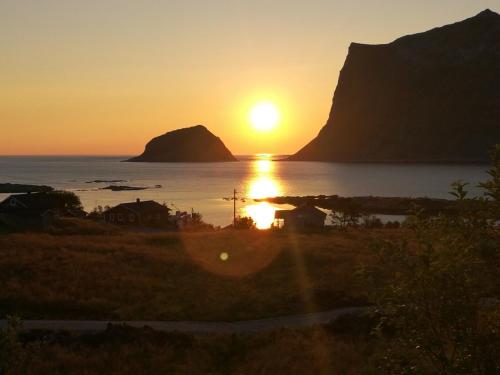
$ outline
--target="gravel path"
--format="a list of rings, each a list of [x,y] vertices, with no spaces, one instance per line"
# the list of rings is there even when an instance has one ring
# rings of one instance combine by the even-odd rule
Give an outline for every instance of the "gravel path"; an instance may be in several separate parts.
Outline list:
[[[105,330],[109,324],[117,325],[124,324],[132,327],[141,328],[146,326],[159,331],[201,333],[233,333],[260,332],[274,330],[282,328],[298,328],[326,324],[333,321],[342,315],[359,313],[368,311],[370,307],[348,307],[322,312],[307,314],[286,316],[266,319],[231,322],[175,321],[105,321],[83,320],[24,320],[22,326],[22,330],[49,330],[53,331],[64,330],[80,332],[95,332]],[[7,324],[7,320],[0,320],[0,328],[4,328]]]

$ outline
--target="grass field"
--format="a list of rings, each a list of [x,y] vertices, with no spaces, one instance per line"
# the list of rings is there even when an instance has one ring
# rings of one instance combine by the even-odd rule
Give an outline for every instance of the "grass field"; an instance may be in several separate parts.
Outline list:
[[[104,235],[53,235],[38,233],[0,235],[0,316],[15,314],[22,318],[71,319],[184,320],[244,320],[323,310],[338,307],[366,304],[365,299],[357,290],[354,273],[360,264],[371,262],[373,255],[370,246],[375,238],[400,238],[405,236],[405,231],[384,229],[308,234],[249,231],[224,231],[204,233],[142,234],[127,233]]]
[[[337,334],[333,326],[311,328],[306,330],[284,330],[264,334],[232,335],[199,335],[155,332],[147,329],[137,329],[115,326],[102,333],[91,335],[77,336],[66,333],[50,334],[45,333],[31,334],[31,337],[24,337],[24,350],[18,352],[9,374],[141,374],[145,373],[158,374],[335,374],[349,375],[360,374],[377,374],[377,346],[366,334]]]

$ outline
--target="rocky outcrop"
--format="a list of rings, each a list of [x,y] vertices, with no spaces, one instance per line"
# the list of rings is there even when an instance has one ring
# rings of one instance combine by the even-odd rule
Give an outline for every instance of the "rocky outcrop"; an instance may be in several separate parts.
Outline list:
[[[43,185],[32,185],[22,184],[4,183],[0,183],[0,193],[22,193],[49,192],[54,190],[52,187]]]
[[[365,161],[467,162],[486,161],[489,149],[496,143],[500,143],[500,14],[487,10],[469,19],[422,33],[403,37],[384,45],[351,44],[345,64],[340,74],[329,119],[316,138],[289,159],[291,160],[350,161]]]
[[[145,150],[142,155],[126,160],[132,162],[224,162],[237,161],[221,140],[213,134],[205,127],[201,125],[175,130],[160,136],[153,139],[146,145]]]

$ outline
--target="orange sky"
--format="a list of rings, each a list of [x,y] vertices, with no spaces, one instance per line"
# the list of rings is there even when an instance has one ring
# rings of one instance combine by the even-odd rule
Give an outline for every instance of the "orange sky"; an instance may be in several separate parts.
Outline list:
[[[385,43],[405,34],[417,32],[472,16],[486,8],[498,11],[498,1],[443,0],[439,1],[383,1],[293,0],[255,1],[205,0],[136,1],[128,0],[89,1],[63,0],[3,0],[0,4],[0,154],[102,154],[127,155],[140,153],[148,140],[167,131],[201,123],[222,139],[234,154],[269,153],[288,154],[296,151],[315,136],[328,117],[333,93],[350,42]],[[280,108],[281,122],[274,132],[259,133],[251,128],[247,117],[251,106],[260,101],[272,101]]]

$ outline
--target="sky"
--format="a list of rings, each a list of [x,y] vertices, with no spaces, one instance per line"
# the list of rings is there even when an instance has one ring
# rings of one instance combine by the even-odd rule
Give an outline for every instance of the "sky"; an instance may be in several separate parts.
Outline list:
[[[337,80],[351,42],[376,44],[390,42],[399,37],[468,18],[487,8],[500,13],[500,0],[380,0],[376,1],[304,0],[241,1],[236,0],[0,0],[0,155],[132,155],[141,153],[148,140],[167,131],[203,123],[236,155],[260,153],[293,154],[314,137],[327,120]],[[280,113],[280,121],[273,131],[259,132],[250,125],[249,114],[253,106],[262,101],[274,103]]]

